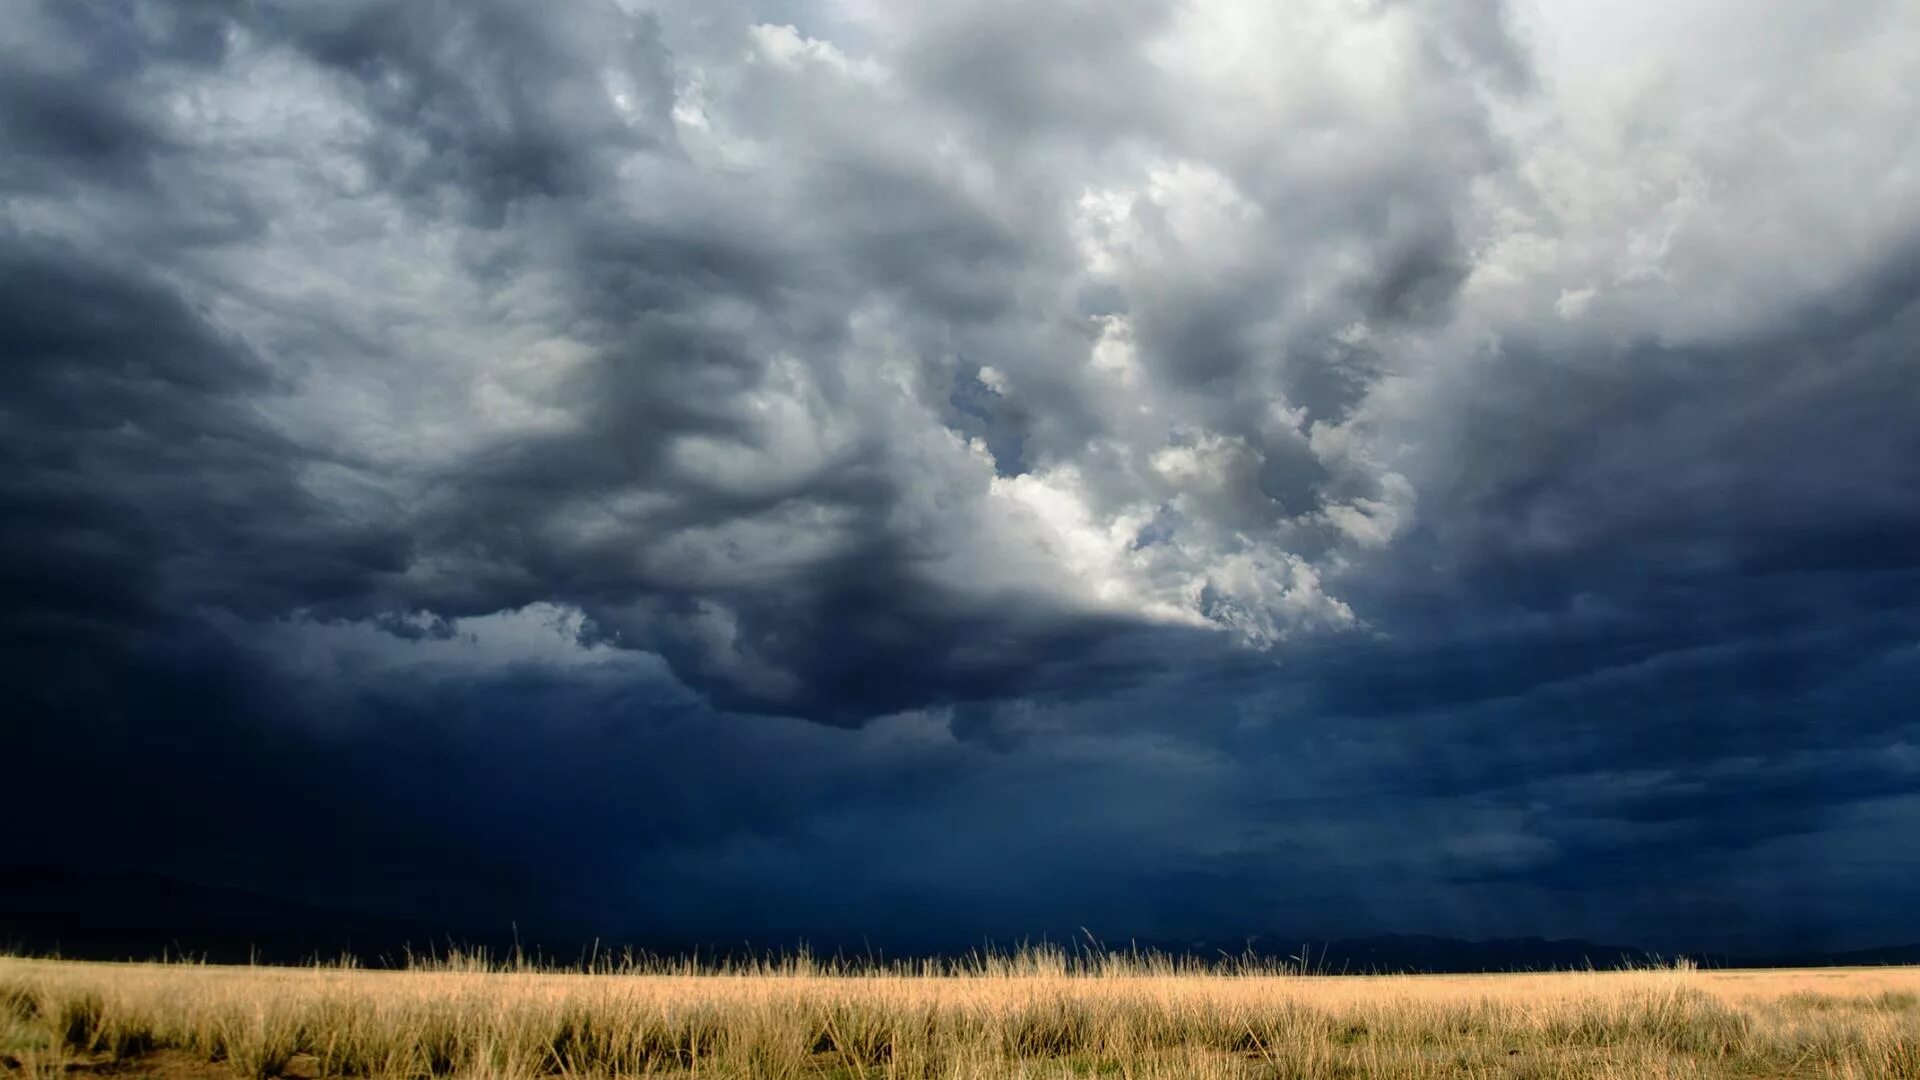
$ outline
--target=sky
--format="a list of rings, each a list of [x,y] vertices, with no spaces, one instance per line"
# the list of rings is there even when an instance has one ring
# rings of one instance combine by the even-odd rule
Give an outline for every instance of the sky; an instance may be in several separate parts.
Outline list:
[[[1848,948],[1920,939],[1920,283],[1920,9],[1912,0],[1098,0],[338,0],[0,0],[0,727],[13,862],[154,872],[367,911],[666,939],[944,946],[1065,932],[1168,940],[1404,934],[1573,936],[1664,949]]]

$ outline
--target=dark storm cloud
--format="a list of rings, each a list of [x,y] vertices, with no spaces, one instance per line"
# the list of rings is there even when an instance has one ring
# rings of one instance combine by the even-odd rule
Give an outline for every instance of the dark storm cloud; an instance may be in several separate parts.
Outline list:
[[[138,271],[104,266],[68,246],[16,235],[0,266],[5,298],[0,316],[0,347],[8,357],[0,415],[7,439],[6,516],[17,524],[8,537],[6,621],[16,633],[29,634],[75,622],[109,628],[179,618],[185,605],[212,604],[255,615],[323,601],[404,564],[411,541],[391,529],[351,527],[334,520],[295,481],[300,451],[252,417],[244,399],[273,391],[273,377],[235,340],[218,332],[163,284]]]
[[[471,201],[480,220],[497,223],[508,205],[521,200],[586,195],[604,182],[606,162],[621,151],[670,146],[671,63],[653,19],[626,17],[608,3],[580,4],[568,18],[547,18],[537,8],[505,3],[427,3],[403,5],[355,2],[341,5],[267,4],[258,11],[257,30],[288,41],[350,79],[377,128],[364,150],[383,180],[410,194],[430,197],[442,191]],[[598,83],[607,67],[631,79],[631,123]]]
[[[225,13],[232,5],[209,3],[162,13],[143,23],[140,9],[130,4],[17,6],[21,34],[8,43],[6,84],[0,91],[0,115],[10,148],[6,175],[10,187],[55,185],[97,180],[136,181],[147,160],[170,145],[152,99],[141,92],[142,77],[160,63],[205,70],[218,66],[225,53]],[[37,30],[53,40],[34,38]],[[59,44],[81,46],[72,52]]]
[[[0,89],[0,594],[9,759],[28,761],[27,802],[52,806],[78,775],[101,795],[25,846],[32,859],[114,861],[378,907],[704,937],[882,933],[922,944],[1095,925],[1112,934],[1572,933],[1679,946],[1912,936],[1867,897],[1912,895],[1920,868],[1871,839],[1916,818],[1920,629],[1920,265],[1909,102],[1876,91],[1913,73],[1894,5],[1820,24],[1783,8],[1744,50],[1690,30],[1501,3],[1015,5],[190,3],[9,4]],[[1775,86],[1773,65],[1801,76],[1758,125],[1724,86]],[[1773,902],[1769,866],[1835,885]],[[1673,21],[1749,17],[1715,3]]]
[[[1920,514],[1911,494],[1920,484],[1920,436],[1908,421],[1920,407],[1920,358],[1910,344],[1920,325],[1920,277],[1912,254],[1899,251],[1843,291],[1801,311],[1787,310],[1725,346],[1682,348],[1641,341],[1608,356],[1552,355],[1551,348],[1518,343],[1473,380],[1431,487],[1442,545],[1458,544],[1462,573],[1491,589],[1538,574],[1555,596],[1568,592],[1568,581],[1550,578],[1557,562],[1582,577],[1741,574],[1757,580],[1799,571],[1912,568]],[[1519,573],[1503,571],[1507,560],[1522,564]]]
[[[291,475],[344,447],[286,444],[233,467],[259,469],[287,490],[222,493],[260,515],[200,536],[192,498],[152,493],[156,548],[134,563],[174,568],[184,559],[241,566],[223,580],[160,580],[171,602],[368,617],[399,608],[472,616],[552,598],[586,606],[637,644],[661,649],[723,699],[849,719],[933,699],[1017,692],[1027,670],[1082,653],[1114,620],[953,594],[914,570],[930,538],[901,534],[887,519],[907,478],[884,466],[883,434],[869,431],[779,483],[716,484],[673,459],[674,444],[690,436],[762,450],[739,401],[768,379],[768,349],[834,346],[849,308],[874,281],[905,288],[914,308],[958,302],[940,261],[1017,260],[1011,242],[918,176],[859,162],[823,165],[821,198],[847,192],[847,167],[875,170],[847,235],[851,247],[808,283],[821,257],[773,239],[779,220],[727,222],[734,208],[685,187],[667,119],[673,76],[655,21],[591,3],[566,19],[533,18],[515,5],[373,5],[314,10],[264,7],[197,34],[249,39],[262,55],[285,62],[288,47],[321,63],[320,76],[364,122],[348,146],[377,187],[399,197],[400,228],[513,228],[515,239],[455,271],[501,287],[536,269],[558,273],[562,316],[592,354],[548,394],[578,419],[563,436],[521,435],[431,474],[396,547],[326,556],[346,577],[321,583],[306,537],[339,527],[296,511],[319,509]],[[61,407],[113,411],[113,420],[193,427],[172,445],[183,455],[202,452],[219,425],[240,423],[242,386],[211,382],[273,365],[232,358],[244,345],[218,341],[156,280],[145,297],[63,297],[81,313],[98,308],[101,340],[74,345],[115,365],[168,364],[171,383],[139,400],[48,348],[22,341],[23,359],[59,370]],[[645,549],[709,530],[762,529],[754,544],[776,548],[789,519],[836,518],[811,558],[730,583],[725,536],[706,573],[646,563]],[[166,5],[127,7],[110,27],[43,12],[41,29],[78,57],[109,44],[164,89],[182,76],[168,63],[182,17]],[[93,87],[81,63],[57,98],[72,108],[124,116],[117,145],[85,152],[192,160],[191,135],[162,115],[130,116],[120,86]],[[566,535],[554,519],[627,494],[661,503],[604,544]],[[641,209],[608,201],[613,161],[655,161],[677,205]],[[63,126],[37,85],[13,92],[21,145],[67,164],[80,149],[36,139],[44,125]],[[455,579],[415,583],[406,568],[454,553],[469,566]],[[129,217],[169,196],[105,174]],[[14,292],[35,318],[70,317],[33,290],[61,291],[55,277]],[[707,618],[740,635],[735,653],[710,657]],[[287,529],[296,541],[278,550],[246,551],[253,535]],[[409,363],[405,342],[372,342],[384,362]],[[68,423],[54,435],[100,449],[85,425]],[[162,308],[163,320],[146,327],[138,304]],[[720,307],[752,312],[743,327]],[[200,383],[172,374],[206,367]],[[185,331],[209,340],[174,342]]]
[[[661,681],[608,662],[603,669],[470,671],[453,680],[414,670],[403,681],[360,669],[351,690],[261,667],[261,654],[214,635],[175,635],[96,646],[84,679],[51,669],[37,682],[40,695],[21,704],[42,723],[16,733],[15,749],[53,766],[14,785],[15,797],[42,805],[71,803],[59,824],[24,842],[15,859],[155,863],[192,875],[286,888],[292,881],[316,901],[427,914],[449,926],[489,927],[503,913],[570,932],[596,921],[637,931],[648,929],[632,870],[677,847],[724,844],[733,835],[782,836],[795,825],[794,809],[818,802],[829,788],[845,803],[883,774],[896,781],[928,766],[909,760],[851,773],[820,745],[833,736],[799,722],[723,721]],[[71,802],[76,783],[104,797]]]

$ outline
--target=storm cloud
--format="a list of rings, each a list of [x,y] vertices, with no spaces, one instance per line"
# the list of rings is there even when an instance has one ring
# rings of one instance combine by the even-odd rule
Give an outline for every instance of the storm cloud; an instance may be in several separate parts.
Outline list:
[[[687,936],[876,936],[942,944],[1095,925],[1110,936],[1362,933],[1579,934],[1666,947],[1837,947],[1919,936],[1920,858],[1892,839],[1920,824],[1920,406],[1920,10],[1901,2],[1686,5],[1371,0],[890,4],[853,0],[6,3],[0,5],[0,666],[9,702],[0,741],[22,800],[66,825],[28,831],[26,859],[135,866],[383,910]]]

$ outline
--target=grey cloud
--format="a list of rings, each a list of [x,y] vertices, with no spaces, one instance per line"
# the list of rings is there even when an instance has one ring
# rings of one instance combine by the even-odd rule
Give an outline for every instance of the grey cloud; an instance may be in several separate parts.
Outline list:
[[[173,147],[167,120],[149,93],[157,66],[172,64],[203,72],[218,66],[227,52],[222,4],[208,4],[178,9],[155,9],[132,4],[72,5],[18,4],[9,8],[15,34],[5,45],[7,74],[0,90],[0,125],[13,149],[4,175],[9,187],[45,188],[59,183],[107,177],[122,183],[139,182],[151,157]]]
[[[354,81],[377,128],[365,151],[376,169],[402,191],[427,196],[443,190],[473,201],[481,220],[496,222],[514,200],[587,195],[607,181],[607,160],[624,151],[670,149],[673,93],[671,62],[654,19],[629,17],[609,1],[576,4],[564,18],[550,18],[524,5],[434,3],[402,5],[360,1],[339,6],[267,5],[259,14],[258,31],[291,42]],[[617,76],[618,89],[603,83]]]
[[[0,341],[8,356],[4,417],[9,477],[4,489],[10,519],[29,524],[9,541],[7,622],[18,633],[75,619],[140,622],[177,617],[183,604],[223,604],[239,612],[262,613],[323,601],[404,563],[412,542],[394,530],[338,522],[296,481],[301,451],[255,419],[245,403],[250,395],[273,392],[274,378],[239,341],[221,334],[161,283],[143,273],[102,268],[71,248],[16,235],[3,269],[7,297]]]
[[[1166,122],[1169,102],[1154,94],[1164,78],[1147,54],[1147,45],[1173,16],[1168,5],[1130,0],[1107,4],[1074,1],[1036,10],[1002,0],[902,10],[895,33],[904,33],[903,69],[937,101],[953,106],[963,121],[977,124],[995,140],[1038,136],[1097,140]]]

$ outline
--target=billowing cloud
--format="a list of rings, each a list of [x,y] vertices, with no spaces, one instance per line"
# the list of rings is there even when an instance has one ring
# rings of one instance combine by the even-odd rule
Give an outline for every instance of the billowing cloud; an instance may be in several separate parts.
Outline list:
[[[1358,0],[1079,3],[641,2],[14,3],[0,39],[0,509],[0,624],[20,711],[5,735],[37,760],[115,746],[115,783],[141,793],[139,746],[246,772],[292,752],[314,842],[412,818],[367,864],[423,866],[406,903],[433,906],[432,879],[514,882],[499,906],[562,904],[529,868],[565,847],[590,920],[676,876],[692,891],[656,913],[693,934],[711,896],[788,889],[878,847],[904,853],[872,899],[982,915],[995,933],[1091,919],[1176,933],[1327,921],[1372,902],[1380,929],[1446,912],[1445,930],[1658,934],[1709,923],[1765,941],[1835,926],[1852,892],[1733,914],[1694,897],[1702,874],[1751,875],[1762,851],[1816,861],[1910,802],[1920,604],[1920,225],[1911,5],[1706,4],[1626,15],[1616,5]],[[177,837],[217,831],[222,799],[267,797],[247,779],[129,843],[143,861],[271,881],[287,874],[265,847],[226,867]],[[1427,882],[1446,902],[1411,910],[1376,900],[1383,880]],[[1025,898],[977,882],[997,856],[1031,877]],[[1912,892],[1914,866],[1899,862],[1846,880]],[[571,770],[629,793],[589,796],[542,787]],[[1627,894],[1610,873],[1637,862],[1673,884]],[[402,793],[438,757],[440,810]],[[525,814],[468,812],[488,782]],[[738,924],[779,932],[771,911],[738,909]],[[323,778],[354,774],[360,809]]]

